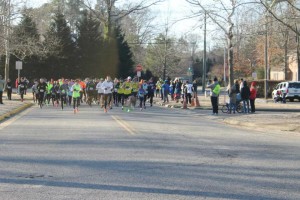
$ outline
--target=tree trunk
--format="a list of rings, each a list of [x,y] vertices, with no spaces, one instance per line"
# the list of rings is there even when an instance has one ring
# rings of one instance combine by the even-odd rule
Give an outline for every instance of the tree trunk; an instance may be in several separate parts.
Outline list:
[[[228,51],[227,49],[228,54],[229,74],[229,87],[231,88],[233,86],[234,82],[234,78],[233,69],[234,65],[233,60],[233,46],[232,42],[233,36],[232,30],[233,28],[233,24],[231,24],[229,30],[228,34],[227,35],[227,39]]]
[[[287,76],[288,62],[288,43],[289,37],[288,30],[285,34],[285,38],[284,51],[284,63],[285,61],[284,66],[284,80],[287,80]]]

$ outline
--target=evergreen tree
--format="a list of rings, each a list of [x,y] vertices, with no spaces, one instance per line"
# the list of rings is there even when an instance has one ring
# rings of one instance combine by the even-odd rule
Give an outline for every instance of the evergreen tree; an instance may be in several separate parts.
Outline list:
[[[97,21],[93,19],[92,15],[85,11],[81,20],[78,25],[79,34],[77,42],[78,48],[80,69],[82,69],[82,76],[87,77],[94,77],[97,75],[101,75],[101,68],[103,68],[103,65],[101,65],[101,55],[103,52],[104,46],[103,41],[100,34],[100,25]]]
[[[100,65],[100,75],[103,76],[109,75],[113,77],[122,77],[124,78],[130,75],[132,76],[133,74],[134,65],[132,53],[128,44],[120,27],[116,27],[113,31],[112,36],[104,39],[103,50],[99,56],[100,60],[99,67]]]
[[[122,32],[121,28],[119,26],[115,28],[115,34],[117,45],[119,58],[118,69],[118,75],[121,77],[125,77],[129,75],[132,75],[134,70],[134,64],[133,57],[132,53],[123,33]]]
[[[76,52],[75,38],[71,34],[69,26],[68,26],[63,14],[58,11],[55,15],[48,31],[46,34],[44,43],[49,51],[47,57],[45,61],[45,65],[47,65],[47,76],[51,75],[54,78],[59,78],[63,76],[66,77],[72,77],[80,75],[79,68],[77,64],[76,66],[77,61]]]

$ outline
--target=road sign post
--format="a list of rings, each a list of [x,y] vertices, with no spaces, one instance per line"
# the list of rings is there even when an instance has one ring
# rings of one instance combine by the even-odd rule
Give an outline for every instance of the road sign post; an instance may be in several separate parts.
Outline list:
[[[16,68],[18,71],[18,81],[20,81],[20,70],[22,70],[22,61],[16,61]]]
[[[136,67],[137,74],[138,80],[139,82],[139,78],[141,77],[141,72],[143,69],[142,65],[140,64],[139,63]]]

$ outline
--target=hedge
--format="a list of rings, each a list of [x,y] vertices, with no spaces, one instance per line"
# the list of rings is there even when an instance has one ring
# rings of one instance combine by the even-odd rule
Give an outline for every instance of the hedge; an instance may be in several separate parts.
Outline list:
[[[250,83],[249,86],[251,85],[252,82],[255,82],[256,83],[257,93],[257,98],[263,98],[265,97],[264,92],[264,80],[256,80],[255,81],[251,81],[247,82]],[[271,98],[272,96],[272,92],[278,83],[283,82],[281,79],[281,81],[277,80],[268,80],[267,83],[268,81],[268,86],[267,90],[268,98]]]

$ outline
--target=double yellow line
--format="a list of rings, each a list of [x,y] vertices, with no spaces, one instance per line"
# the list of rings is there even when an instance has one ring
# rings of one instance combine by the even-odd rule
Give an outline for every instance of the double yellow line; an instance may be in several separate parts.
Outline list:
[[[116,116],[112,115],[111,117],[122,127],[131,135],[135,135],[136,134],[129,124],[128,124],[118,116]]]

